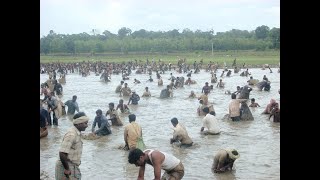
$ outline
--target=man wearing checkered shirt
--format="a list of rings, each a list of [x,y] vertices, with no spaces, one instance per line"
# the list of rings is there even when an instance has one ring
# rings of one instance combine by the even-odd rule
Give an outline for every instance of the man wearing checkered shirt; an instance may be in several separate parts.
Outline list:
[[[55,170],[55,179],[58,180],[70,179],[75,180],[80,180],[81,178],[81,173],[79,167],[81,163],[81,158],[83,146],[82,144],[80,131],[85,131],[85,130],[88,126],[87,124],[89,119],[85,114],[84,112],[78,112],[73,118],[73,125],[68,131],[63,138],[59,152],[59,158],[56,163]]]

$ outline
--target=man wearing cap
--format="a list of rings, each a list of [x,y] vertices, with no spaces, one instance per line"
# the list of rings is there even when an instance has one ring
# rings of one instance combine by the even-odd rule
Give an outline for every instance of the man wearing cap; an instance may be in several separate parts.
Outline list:
[[[55,170],[55,179],[57,180],[68,179],[81,179],[81,173],[79,167],[81,163],[81,158],[83,146],[83,142],[81,140],[81,131],[85,131],[85,130],[88,126],[88,122],[89,118],[86,116],[84,112],[80,112],[76,114],[75,114],[73,118],[73,125],[64,136],[64,137],[61,144],[59,152],[59,158],[56,163]]]
[[[214,157],[214,161],[212,167],[214,173],[218,173],[225,172],[229,170],[232,170],[233,165],[236,159],[237,159],[241,156],[240,155],[237,151],[238,150],[232,149],[222,149],[218,151]]]

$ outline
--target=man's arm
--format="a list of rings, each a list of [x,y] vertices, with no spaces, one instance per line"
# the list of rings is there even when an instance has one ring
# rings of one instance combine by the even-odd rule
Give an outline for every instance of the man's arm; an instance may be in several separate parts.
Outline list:
[[[69,159],[68,158],[68,154],[70,151],[72,145],[75,139],[75,136],[71,134],[66,134],[63,139],[59,152],[60,161],[61,161],[63,165],[65,170],[64,169],[64,174],[68,174],[67,175],[71,174],[70,170],[69,169],[68,163]]]
[[[222,155],[220,155],[217,165],[216,171],[217,170],[218,172],[222,172],[221,171],[220,169],[224,166],[223,165],[226,159],[226,156]]]
[[[78,103],[75,104],[76,108],[76,111],[79,112],[79,108]]]
[[[128,130],[127,127],[125,127],[124,132],[124,140],[127,147],[128,145],[127,138],[128,134]]]
[[[173,138],[170,139],[170,143],[171,145],[174,141],[175,142],[179,141],[178,136],[178,134],[175,130],[173,133]]]
[[[157,152],[152,152],[151,155],[152,160],[153,164],[154,172],[154,180],[160,180],[161,176],[161,153],[156,151]]]
[[[204,131],[204,128],[207,127],[207,121],[208,121],[207,117],[204,117],[203,120],[203,124],[201,128],[201,132]]]
[[[70,171],[69,169],[68,160],[69,162],[68,155],[67,153],[59,152],[59,156],[61,161],[63,165],[65,170]],[[71,175],[71,172],[70,173]]]
[[[138,178],[137,180],[144,180],[144,179],[145,165],[141,166],[140,165]]]
[[[94,132],[96,125],[96,121],[97,121],[95,117],[93,124],[92,125],[92,132]]]

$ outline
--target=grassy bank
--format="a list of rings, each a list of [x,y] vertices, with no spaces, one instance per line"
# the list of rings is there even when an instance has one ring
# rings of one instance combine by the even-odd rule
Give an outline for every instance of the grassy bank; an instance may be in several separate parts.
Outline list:
[[[211,61],[221,63],[226,62],[228,65],[232,63],[235,58],[237,59],[237,63],[240,64],[245,63],[249,65],[259,65],[263,64],[278,65],[280,61],[280,51],[233,51],[213,52],[209,52],[198,52],[190,53],[192,52],[179,53],[181,52],[173,53],[130,53],[126,54],[116,53],[102,53],[91,56],[87,54],[81,54],[74,56],[65,54],[45,55],[40,55],[40,62],[44,63],[57,62],[72,62],[91,61],[126,62],[130,60],[139,60],[146,61],[147,57],[150,61],[153,59],[158,61],[160,59],[165,62],[176,63],[178,58],[186,58],[188,64],[191,64],[195,61],[199,62],[202,58],[205,64]]]

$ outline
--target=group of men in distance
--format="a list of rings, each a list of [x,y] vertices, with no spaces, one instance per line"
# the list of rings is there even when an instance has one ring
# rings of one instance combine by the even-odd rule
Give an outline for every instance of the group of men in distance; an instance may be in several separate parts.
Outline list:
[[[142,129],[140,125],[135,122],[136,117],[133,113],[128,116],[130,122],[124,128],[124,133],[125,149],[130,150],[128,158],[129,163],[140,167],[138,177],[138,179],[144,179],[145,164],[153,166],[155,179],[181,179],[184,175],[184,167],[181,160],[170,154],[158,150],[150,149],[140,149],[136,147],[137,142],[137,138],[142,137]],[[84,112],[79,112],[78,104],[76,102],[77,97],[74,95],[72,100],[67,101],[64,105],[68,106],[68,110],[67,115],[72,116],[73,125],[64,136],[59,151],[59,157],[56,163],[55,172],[56,179],[62,179],[66,178],[77,179],[81,179],[81,173],[79,168],[81,160],[82,148],[81,131],[85,131],[88,126],[89,119]],[[120,100],[116,110],[114,107],[114,103],[110,103],[105,117],[100,108],[96,112],[96,116],[93,122],[91,131],[96,135],[101,136],[107,135],[112,133],[108,120],[111,120],[112,125],[123,125],[121,121],[117,118],[115,111],[119,108],[122,112],[125,110],[129,111],[127,106]],[[231,170],[236,159],[240,156],[237,150],[233,149],[221,149],[215,154],[213,162],[212,168],[215,173],[219,173]],[[200,109],[204,115],[203,121],[203,125],[200,130],[204,135],[216,135],[220,134],[220,128],[218,122],[215,117],[215,112],[208,107]],[[193,145],[193,141],[189,136],[184,126],[180,124],[177,118],[172,118],[171,122],[174,127],[173,137],[169,140],[171,144],[178,142],[180,147],[189,147]],[[57,102],[53,96],[55,95],[50,93],[41,101],[40,110],[40,119],[43,119],[51,125],[51,120],[48,114],[57,108]],[[233,121],[238,121],[240,116],[239,105],[241,99],[236,100],[234,92],[231,96],[232,100],[229,106],[229,115]],[[135,92],[133,91],[128,103],[137,104],[140,99],[139,95],[135,95]],[[277,103],[273,100],[267,107],[264,113],[270,114],[274,107],[277,107]],[[260,106],[253,97],[251,101],[250,107],[255,107]],[[48,105],[49,113],[41,106],[45,100]],[[58,125],[55,114],[53,114],[54,125]],[[208,89],[204,88],[204,94],[207,95]],[[162,169],[166,172],[161,176],[161,170]],[[126,93],[121,87],[120,93]],[[43,120],[40,126],[45,127]],[[110,119],[105,118],[109,113]],[[135,83],[139,83],[138,80],[135,79]],[[76,110],[78,113],[74,115]],[[148,87],[145,91],[148,92]],[[96,130],[96,125],[99,128]],[[199,98],[203,101],[205,99]],[[127,87],[125,82],[125,88]]]

